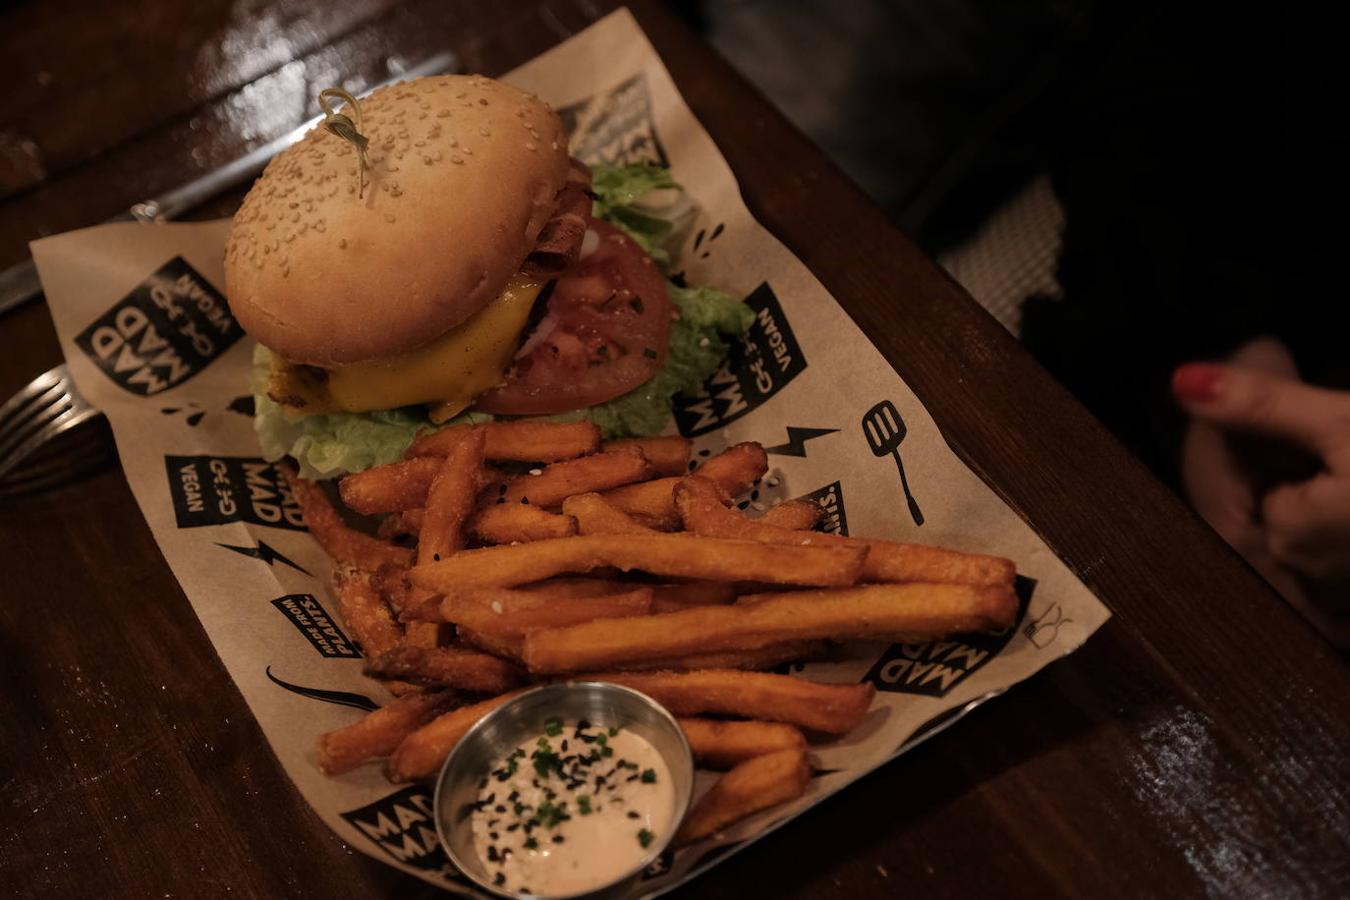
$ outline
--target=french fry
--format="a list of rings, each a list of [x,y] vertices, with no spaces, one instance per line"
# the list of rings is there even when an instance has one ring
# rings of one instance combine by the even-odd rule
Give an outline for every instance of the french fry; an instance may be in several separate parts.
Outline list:
[[[339,614],[367,656],[377,655],[395,646],[404,636],[404,629],[395,620],[388,606],[372,585],[369,577],[359,573],[354,573],[337,579]]]
[[[462,597],[475,594],[485,598],[481,602],[486,605],[494,599],[513,596],[525,604],[595,598],[632,592],[641,586],[612,579],[577,577],[551,579],[510,589],[463,587],[455,590],[454,595]],[[424,600],[416,605],[394,606],[402,622],[422,621],[444,622],[441,612],[442,595],[424,592],[419,595]]]
[[[625,593],[634,589],[637,585],[608,578],[584,577],[560,577],[519,586],[516,590],[525,593],[556,599],[565,599],[603,596],[613,594]]]
[[[441,767],[449,753],[468,730],[484,716],[521,692],[518,689],[479,703],[446,712],[406,736],[397,746],[386,764],[386,775],[392,782],[405,782],[431,776]]]
[[[524,672],[516,666],[493,655],[461,648],[436,647],[430,649],[401,644],[370,658],[365,669],[366,674],[377,677],[399,679],[417,684],[448,687],[479,693],[497,694],[520,685],[524,680]]]
[[[431,458],[440,466],[427,492],[417,552],[418,563],[428,563],[449,556],[463,547],[465,522],[473,507],[482,471],[484,435],[481,431],[470,429],[456,435],[457,441],[444,458]],[[410,649],[433,650],[441,644],[444,636],[442,627],[436,622],[412,621],[407,624],[404,642]],[[432,594],[414,585],[408,593],[400,598],[400,603],[409,608],[421,608],[432,598]]]
[[[828,653],[828,644],[823,641],[790,641],[752,650],[715,652],[673,657],[653,658],[626,666],[626,671],[649,671],[653,670],[684,671],[703,669],[724,669],[763,670],[772,668],[786,662],[802,661],[821,658]],[[519,653],[523,653],[524,642],[521,638]]]
[[[507,638],[493,634],[477,632],[469,628],[461,626],[456,628],[457,638],[467,645],[515,662],[522,662],[521,655],[523,651],[523,637]]]
[[[470,531],[485,543],[506,544],[567,537],[578,533],[578,522],[572,515],[551,513],[533,505],[503,503],[484,506],[471,520]]]
[[[402,643],[415,648],[434,649],[442,643],[443,629],[439,623],[426,621],[413,621],[405,624],[405,633]]]
[[[353,724],[321,735],[318,742],[318,766],[325,774],[336,775],[349,771],[367,761],[391,753],[408,734],[453,706],[459,698],[453,691],[418,692],[406,694],[371,712]]]
[[[596,451],[600,444],[600,430],[592,422],[558,423],[520,421],[516,422],[496,422],[478,426],[455,426],[419,435],[405,454],[409,458],[446,455],[463,431],[470,427],[477,427],[487,435],[483,454],[486,459],[526,462],[553,462],[582,456]]]
[[[437,560],[463,548],[466,521],[473,508],[479,475],[483,460],[484,432],[473,429],[461,433],[457,443],[449,450],[429,490],[418,545],[417,563],[423,564]]]
[[[733,497],[747,490],[768,471],[767,455],[762,445],[754,442],[743,442],[732,446],[707,460],[696,470],[698,475],[709,480]]]
[[[356,512],[365,515],[388,513],[424,506],[432,481],[442,467],[443,459],[438,457],[421,457],[377,466],[342,478],[339,484],[339,492],[345,505]]]
[[[754,813],[800,797],[805,791],[811,777],[811,768],[805,749],[786,749],[744,761],[728,772],[698,801],[685,818],[672,842],[676,846],[684,846],[709,836]]]
[[[425,511],[421,506],[386,515],[380,522],[377,529],[377,534],[381,539],[392,540],[407,536],[416,537],[420,531]]]
[[[776,546],[750,541],[729,541],[689,535],[608,535],[584,536],[462,551],[447,559],[413,568],[410,575],[414,585],[442,594],[464,585],[509,587],[564,574],[587,572],[610,565],[625,571],[636,569],[667,577],[714,580],[750,580],[778,584],[823,586],[852,584],[858,576],[866,549],[854,547],[796,547]]]
[[[495,588],[466,588],[446,593],[440,604],[441,619],[471,629],[475,632],[509,639],[523,637],[534,630],[587,622],[602,618],[619,618],[645,615],[651,611],[652,593],[651,588],[637,587],[627,592],[602,595],[559,598],[543,594]]]
[[[1010,586],[888,584],[761,595],[756,602],[700,607],[626,620],[621,624],[599,621],[532,632],[525,640],[524,655],[530,670],[536,673],[566,673],[598,668],[621,668],[644,660],[729,651],[753,650],[794,640],[868,638],[910,641],[938,639],[956,633],[1002,630],[1013,624],[1018,604]]]
[[[551,464],[538,471],[539,475],[523,475],[507,483],[498,501],[507,504],[526,503],[545,508],[557,507],[567,498],[575,494],[609,489],[651,478],[652,466],[637,448],[602,452]]]
[[[732,768],[749,759],[784,750],[805,751],[806,744],[802,731],[788,724],[759,721],[731,721],[696,718],[682,718],[677,721],[684,734],[697,763],[707,768],[723,770]]]
[[[653,586],[653,612],[671,612],[697,606],[728,604],[736,600],[736,590],[732,584],[713,581],[692,581],[683,583],[657,585]]]
[[[770,507],[757,521],[761,524],[796,531],[813,529],[824,515],[824,509],[817,503],[805,500],[787,500]]]
[[[816,683],[793,676],[720,669],[705,669],[687,672],[613,672],[579,675],[577,679],[615,683],[646,693],[680,718],[711,714],[783,722],[823,734],[844,734],[856,727],[869,708],[875,689],[870,683],[836,685]]]
[[[698,475],[683,479],[674,489],[676,507],[687,529],[701,535],[728,539],[751,540],[788,546],[867,546],[868,550],[859,581],[901,583],[922,582],[976,585],[1012,585],[1016,568],[1010,559],[964,553],[940,547],[789,530],[751,520],[723,505],[715,486]]]
[[[310,532],[327,554],[340,565],[372,572],[385,564],[405,568],[412,563],[413,552],[351,529],[343,522],[321,486],[314,482],[299,478],[293,467],[283,464],[280,468],[290,485]]]
[[[680,527],[680,519],[673,502],[673,488],[680,481],[680,477],[667,477],[629,485],[607,491],[602,496],[609,503],[643,525],[659,531],[674,531]]]
[[[681,479],[677,477],[668,477],[618,488],[605,493],[605,499],[643,524],[659,530],[670,531],[680,527],[680,518],[674,504],[673,489]],[[697,471],[699,475],[711,481],[730,496],[738,495],[747,489],[767,471],[767,457],[762,447],[754,443],[741,443],[733,446],[706,461]]]
[[[692,443],[688,438],[676,436],[660,436],[662,437],[621,439],[605,442],[602,446],[602,450],[616,450],[624,448],[637,448],[651,462],[655,476],[676,476],[686,474],[691,455]]]
[[[384,566],[369,575],[371,585],[388,605],[398,619],[403,622],[403,613],[412,605],[413,590],[408,578],[408,568]]]
[[[607,534],[651,534],[657,531],[640,523],[627,513],[621,510],[599,493],[589,492],[569,497],[562,502],[562,513],[572,517],[576,523],[577,533],[584,535]]]

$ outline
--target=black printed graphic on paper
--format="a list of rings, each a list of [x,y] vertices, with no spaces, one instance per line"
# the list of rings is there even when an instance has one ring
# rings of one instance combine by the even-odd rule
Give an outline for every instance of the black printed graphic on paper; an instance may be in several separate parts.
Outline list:
[[[311,575],[308,571],[260,539],[258,539],[254,546],[243,546],[217,543],[218,546],[243,556],[264,562],[270,567],[279,562],[306,575]]]
[[[907,427],[895,406],[890,400],[883,400],[871,408],[863,417],[861,426],[872,453],[878,457],[892,457],[896,465],[901,488],[912,519],[917,526],[922,526],[925,520],[909,484],[899,450],[901,444],[907,435]]]
[[[686,437],[700,436],[720,428],[751,412],[776,394],[806,369],[807,363],[776,296],[766,282],[757,288],[744,301],[756,314],[751,328],[738,342],[733,343],[723,364],[697,394],[674,397],[673,406],[678,431]]]
[[[285,478],[274,465],[260,458],[200,456],[165,456],[165,462],[177,526],[183,528],[243,522],[301,531],[306,530],[300,509]]]
[[[181,416],[185,424],[191,428],[195,428],[204,420],[206,413],[197,403],[189,401],[186,407],[179,407],[173,406],[161,408],[160,413],[166,416]]]
[[[108,377],[126,391],[149,397],[187,381],[224,353],[244,334],[231,314],[223,296],[182,257],[174,257],[75,337],[77,344]]]
[[[700,259],[706,259],[711,256],[716,240],[724,231],[726,223],[718,223],[710,230],[701,228],[696,234],[693,242],[692,253],[697,254]]]
[[[254,417],[256,413],[256,398],[252,395],[241,395],[231,400],[227,407],[227,410],[250,418]]]
[[[272,605],[283,614],[322,656],[332,658],[358,658],[362,655],[354,643],[347,637],[314,595],[306,593],[284,595],[271,601]]]
[[[1054,601],[1034,620],[1028,622],[1023,626],[1023,630],[1031,644],[1039,649],[1044,649],[1050,646],[1057,638],[1062,627],[1075,621],[1066,616],[1063,608],[1058,601]]]
[[[431,795],[426,787],[415,785],[400,790],[370,804],[350,811],[340,813],[341,817],[367,839],[397,862],[423,870],[438,873],[447,879],[460,880],[460,876],[448,859],[437,837]]]
[[[849,534],[841,481],[836,481],[801,496],[797,499],[813,502],[822,507],[825,514],[815,530],[845,536]]]
[[[895,644],[888,648],[862,679],[874,684],[877,690],[937,697],[942,697],[987,663],[1007,646],[1019,627],[1015,625],[997,634],[980,633],[954,636],[949,639],[918,644]],[[1034,580],[1018,575],[1014,587],[1019,601],[1018,622],[1024,617],[1036,584]]]
[[[830,428],[796,427],[798,426],[786,426],[787,440],[783,443],[764,446],[766,454],[788,456],[800,458],[807,457],[806,443],[811,440],[831,434],[837,433],[840,429]]]
[[[285,690],[307,698],[342,706],[346,706],[369,712],[379,708],[379,704],[362,694],[306,686],[286,681],[273,674],[270,665],[265,670],[266,677],[275,684]]]
[[[556,109],[568,134],[571,154],[589,164],[608,164],[618,166],[648,163],[667,168],[670,163],[656,133],[646,75],[639,73],[607,91],[580,102]]]

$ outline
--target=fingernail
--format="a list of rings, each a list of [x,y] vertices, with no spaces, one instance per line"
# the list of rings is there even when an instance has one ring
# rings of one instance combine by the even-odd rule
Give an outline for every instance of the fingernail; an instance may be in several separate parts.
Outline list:
[[[1190,363],[1176,368],[1172,380],[1172,390],[1178,398],[1194,402],[1208,402],[1216,399],[1220,396],[1223,371],[1222,367],[1206,363]]]

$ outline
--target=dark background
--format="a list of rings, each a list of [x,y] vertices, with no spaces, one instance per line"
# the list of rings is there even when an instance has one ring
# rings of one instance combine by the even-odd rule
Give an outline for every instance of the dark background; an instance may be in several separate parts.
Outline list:
[[[1019,334],[1036,357],[1164,480],[1176,487],[1175,456],[1181,422],[1166,389],[1172,368],[1192,359],[1222,359],[1254,336],[1271,335],[1290,345],[1306,380],[1350,388],[1350,320],[1335,266],[1350,243],[1343,170],[1350,148],[1341,109],[1348,94],[1346,40],[1326,16],[1295,4],[1239,7],[1196,2],[1031,0],[1013,3],[943,0],[849,0],[798,2],[707,0],[674,4],[722,53],[841,165],[906,232],[935,257],[963,242],[1002,203],[1039,173],[1049,173],[1066,218],[1058,277],[1066,303],[1036,296],[1024,311]]]

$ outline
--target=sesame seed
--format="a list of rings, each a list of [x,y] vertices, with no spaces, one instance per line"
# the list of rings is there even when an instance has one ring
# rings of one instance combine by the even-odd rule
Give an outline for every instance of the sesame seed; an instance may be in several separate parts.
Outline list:
[[[457,164],[463,164],[464,161],[462,157],[456,155],[451,158],[452,163]]]
[[[537,476],[542,475],[542,469],[537,468],[529,470],[529,475],[533,476]]]
[[[497,600],[491,602],[491,607],[494,613],[501,614],[503,613],[503,606],[501,602]]]
[[[779,477],[773,476],[767,479],[766,484],[770,487],[777,487],[781,483]]]
[[[707,336],[700,338],[699,345],[701,347],[706,347],[710,345],[710,340]]]
[[[527,142],[525,145],[526,149],[532,152],[537,151],[538,148],[536,144],[532,142]]]

